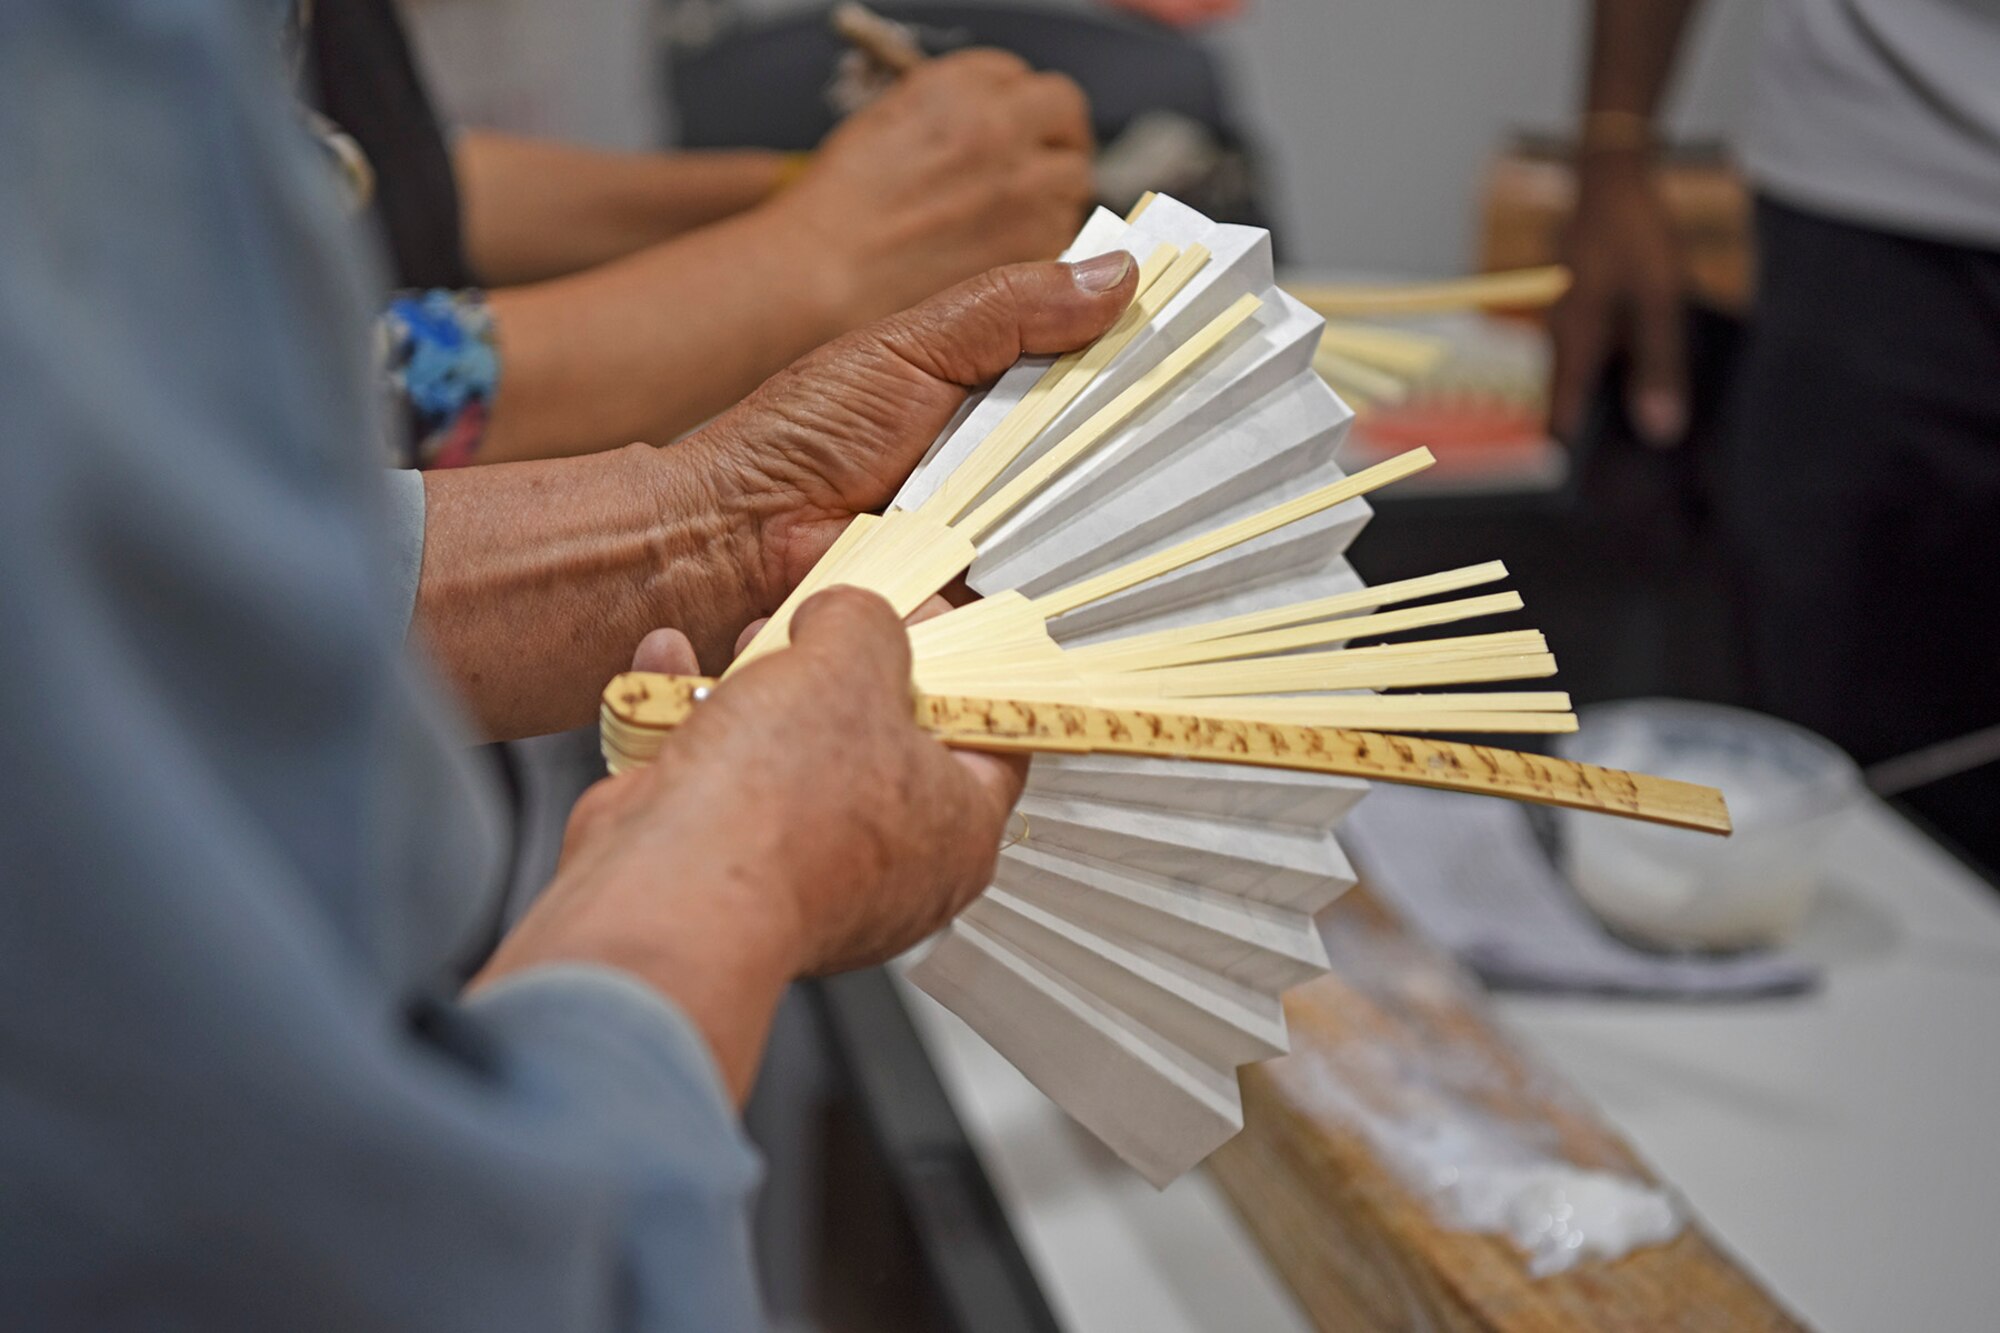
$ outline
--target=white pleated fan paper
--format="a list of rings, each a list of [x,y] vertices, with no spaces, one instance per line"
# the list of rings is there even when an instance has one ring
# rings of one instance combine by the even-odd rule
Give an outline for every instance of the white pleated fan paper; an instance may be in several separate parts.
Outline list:
[[[1332,830],[1366,784],[1322,775],[1147,759],[1043,754],[1035,757],[1020,810],[1028,836],[1003,851],[994,884],[910,968],[908,978],[965,1021],[1049,1096],[1157,1186],[1183,1174],[1242,1127],[1235,1068],[1287,1050],[1281,993],[1329,966],[1313,917],[1354,881]],[[1268,232],[1216,223],[1163,196],[1130,224],[1102,212],[1085,227],[1067,259],[1124,249],[1142,258],[1163,243],[1206,246],[1211,260],[1047,430],[1054,440],[1112,400],[1182,341],[1246,294],[1263,298],[1256,313],[1184,381],[1045,488],[982,542],[967,581],[979,593],[1044,593],[1321,486],[1340,475],[1332,463],[1352,413],[1312,370],[1323,321],[1275,287]],[[1342,554],[1371,513],[1359,498],[1050,622],[1050,635],[1067,646],[1311,600],[1361,586]],[[897,508],[915,509],[1025,395],[1050,362],[1027,358],[969,406],[897,496]]]

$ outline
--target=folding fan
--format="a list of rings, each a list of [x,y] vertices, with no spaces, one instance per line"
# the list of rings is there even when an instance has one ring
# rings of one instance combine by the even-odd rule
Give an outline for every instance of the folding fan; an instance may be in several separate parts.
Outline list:
[[[1281,993],[1329,966],[1313,918],[1355,878],[1331,832],[1371,776],[1576,805],[1720,830],[1728,821],[1714,792],[1492,749],[1376,734],[1381,731],[1562,731],[1575,727],[1565,694],[1546,692],[1425,693],[1426,687],[1547,677],[1555,666],[1539,633],[1517,630],[1350,648],[1348,643],[1518,609],[1514,593],[1448,597],[1505,576],[1498,562],[1367,588],[1342,554],[1371,514],[1363,495],[1429,464],[1421,449],[1347,477],[1333,463],[1351,412],[1314,371],[1324,320],[1274,285],[1267,233],[1213,222],[1161,196],[1123,220],[1101,211],[1084,227],[1068,258],[1124,249],[1141,258],[1139,293],[1121,321],[1088,348],[1061,358],[1025,358],[957,414],[883,515],[857,518],[736,663],[782,647],[795,606],[832,583],[871,587],[906,614],[960,575],[981,598],[911,629],[920,720],[948,742],[1037,752],[1019,809],[1024,832],[1002,851],[993,886],[938,937],[907,973],[1150,1181],[1164,1186],[1241,1128],[1235,1069],[1287,1049]],[[604,752],[614,771],[648,760],[707,683],[627,674],[605,691]]]

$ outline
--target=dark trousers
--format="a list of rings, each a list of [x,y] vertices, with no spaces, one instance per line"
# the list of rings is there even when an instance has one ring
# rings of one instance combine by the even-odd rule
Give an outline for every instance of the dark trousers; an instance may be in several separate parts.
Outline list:
[[[1753,691],[1760,707],[1827,735],[1865,764],[2000,721],[2000,253],[1895,235],[1825,219],[1766,200],[1758,208],[1761,274],[1756,316],[1734,402],[1723,516],[1744,576]],[[1911,796],[1917,811],[1990,867],[2000,867],[2000,765],[1990,765]]]

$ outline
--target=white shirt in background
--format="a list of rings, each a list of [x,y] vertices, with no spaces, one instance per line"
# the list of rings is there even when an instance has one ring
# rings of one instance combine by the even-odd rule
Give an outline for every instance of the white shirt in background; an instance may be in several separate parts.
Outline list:
[[[1745,157],[1756,184],[1781,202],[1848,222],[1987,248],[2000,248],[2000,0],[1769,0]]]

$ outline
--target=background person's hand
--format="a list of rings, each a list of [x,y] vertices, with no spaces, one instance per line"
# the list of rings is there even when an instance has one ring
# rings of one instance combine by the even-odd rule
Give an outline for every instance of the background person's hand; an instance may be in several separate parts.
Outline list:
[[[1566,247],[1574,283],[1551,319],[1556,361],[1551,400],[1552,428],[1559,437],[1573,442],[1582,429],[1590,401],[1611,358],[1622,349],[1627,356],[1627,415],[1645,442],[1663,448],[1680,443],[1688,418],[1685,354],[1685,282],[1680,251],[1669,216],[1652,181],[1648,157],[1636,154],[1586,162],[1580,167],[1578,205]]]
[[[737,557],[750,612],[727,625],[685,626],[706,664],[720,665],[746,622],[774,610],[855,515],[883,507],[972,388],[990,382],[1022,355],[1056,353],[1080,347],[1108,327],[1128,304],[1136,287],[1136,262],[1121,252],[1076,265],[1026,264],[990,271],[909,310],[857,330],[804,357],[674,450],[716,490],[711,507],[735,526],[743,546]]]
[[[776,995],[794,977],[866,965],[891,957],[941,927],[989,883],[1004,827],[1025,775],[1025,761],[947,750],[914,724],[907,636],[887,604],[871,594],[836,587],[800,607],[788,649],[751,664],[716,690],[666,742],[652,766],[594,786],[573,813],[556,879],[482,973],[481,983],[538,965],[576,960],[619,966],[676,1000],[709,1039],[736,1091],[746,1088]],[[663,630],[643,644],[637,662],[650,669],[686,669],[686,642]]]
[[[1059,74],[1037,73],[1011,54],[980,49],[927,61],[827,136],[808,171],[767,207],[790,217],[799,234],[817,244],[828,281],[838,287],[836,300],[853,324],[902,308],[989,267],[1057,256],[1072,238],[1092,199],[1092,140],[1087,101],[1074,83]]]

